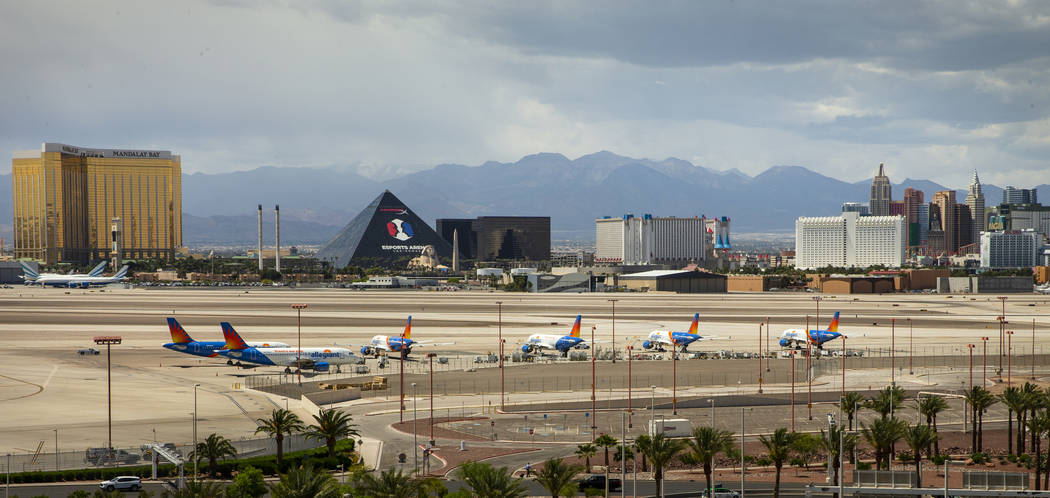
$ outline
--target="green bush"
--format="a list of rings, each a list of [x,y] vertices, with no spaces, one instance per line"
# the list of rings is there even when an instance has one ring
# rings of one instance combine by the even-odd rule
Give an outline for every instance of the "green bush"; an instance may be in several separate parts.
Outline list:
[[[909,452],[901,452],[898,456],[897,458],[900,462],[905,463],[910,462],[914,460],[913,455]]]
[[[857,469],[860,470],[871,470],[872,466],[873,465],[869,462],[858,461],[857,465]]]
[[[769,457],[765,456],[763,456],[758,458],[754,463],[758,466],[768,466],[772,465],[772,461]]]
[[[970,455],[970,459],[976,464],[984,463],[989,460],[986,454],[979,452],[975,452]]]
[[[1005,459],[1011,463],[1017,463],[1018,459],[1018,456],[1014,454],[1008,454]]]
[[[947,461],[951,460],[950,456],[946,455],[934,455],[929,459],[932,464],[938,465],[943,465]]]

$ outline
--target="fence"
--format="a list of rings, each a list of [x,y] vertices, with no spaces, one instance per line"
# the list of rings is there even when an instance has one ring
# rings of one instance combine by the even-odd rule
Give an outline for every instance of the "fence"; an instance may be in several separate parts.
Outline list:
[[[994,489],[1006,490],[1008,489],[1023,490],[1028,489],[1030,475],[1026,473],[996,472],[987,471],[963,471],[963,487],[968,489],[977,488],[989,490]]]
[[[917,474],[913,471],[854,470],[853,475],[853,486],[860,486],[873,487],[914,488],[917,484]]]
[[[32,453],[20,453],[0,456],[0,465],[5,471],[18,472],[64,470],[113,467],[135,465],[151,465],[150,457],[142,447],[133,447],[115,448],[109,453],[104,447],[79,450],[52,452],[42,452],[36,455]],[[237,459],[276,454],[276,442],[269,438],[247,438],[238,440],[230,440],[237,452]],[[301,435],[286,436],[284,441],[285,451],[297,451],[316,448],[324,445],[323,441],[308,439]],[[193,449],[191,444],[176,444],[176,449],[183,458],[187,458]],[[187,459],[187,470],[192,470],[192,463]]]

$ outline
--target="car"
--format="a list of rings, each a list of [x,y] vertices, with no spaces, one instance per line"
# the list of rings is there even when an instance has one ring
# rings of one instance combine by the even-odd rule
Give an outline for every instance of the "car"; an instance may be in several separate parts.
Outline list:
[[[597,489],[604,490],[606,485],[605,476],[600,474],[595,474],[587,477],[580,481],[578,486],[580,491],[584,491],[587,489]],[[621,489],[622,483],[619,478],[609,478],[609,491],[616,491]]]
[[[85,348],[83,349],[76,350],[79,355],[99,355],[100,351],[94,348]]]
[[[100,489],[105,491],[124,490],[137,491],[142,488],[141,479],[135,476],[119,476],[106,481],[102,481],[99,485]]]
[[[713,494],[708,491],[711,491],[706,489],[699,495],[703,498],[739,498],[741,493],[728,489],[721,485],[717,484],[714,485]]]

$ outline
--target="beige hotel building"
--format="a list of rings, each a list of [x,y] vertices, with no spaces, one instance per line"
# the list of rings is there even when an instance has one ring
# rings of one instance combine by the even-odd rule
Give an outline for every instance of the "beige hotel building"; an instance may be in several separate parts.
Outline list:
[[[13,154],[14,249],[16,258],[31,258],[50,264],[61,262],[85,263],[110,258],[114,242],[119,242],[121,260],[157,258],[171,259],[182,244],[181,165],[179,156],[163,150],[96,149],[45,142],[39,150],[17,151]],[[119,241],[112,240],[114,225],[119,225]]]

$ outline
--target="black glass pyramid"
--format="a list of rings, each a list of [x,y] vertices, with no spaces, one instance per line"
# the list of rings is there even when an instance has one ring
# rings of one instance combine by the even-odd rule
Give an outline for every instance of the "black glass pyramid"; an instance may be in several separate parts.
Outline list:
[[[377,197],[316,254],[319,260],[332,262],[336,268],[342,268],[361,257],[390,262],[405,260],[418,256],[426,245],[433,246],[439,257],[450,258],[452,250],[450,244],[442,238],[428,225],[394,195],[388,190]]]

